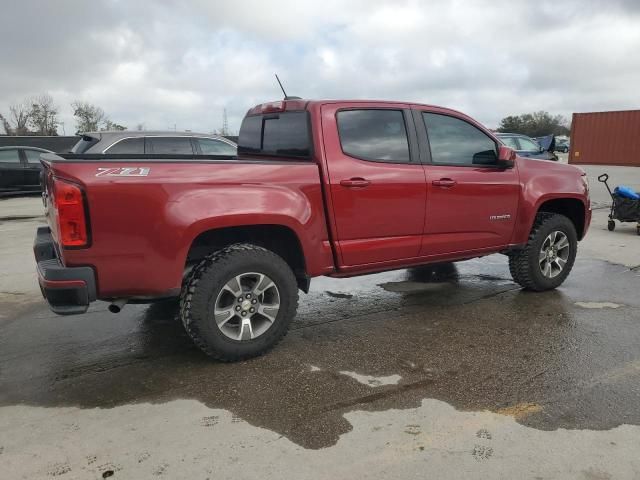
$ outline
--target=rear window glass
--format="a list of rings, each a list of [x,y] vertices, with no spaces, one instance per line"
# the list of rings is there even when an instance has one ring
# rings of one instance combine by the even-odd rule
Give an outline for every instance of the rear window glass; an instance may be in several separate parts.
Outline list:
[[[503,144],[515,150],[516,150],[520,149],[514,137],[506,136],[499,136],[498,138],[500,139]]]
[[[147,147],[147,153],[174,155],[193,155],[193,151],[190,137],[146,137]]]
[[[305,158],[311,157],[311,141],[309,130],[308,116],[306,112],[284,112],[286,113],[249,116],[244,118],[240,131],[238,143],[238,153],[272,155]]]
[[[130,138],[122,140],[116,143],[105,151],[105,153],[110,154],[144,154],[144,140],[143,136],[138,138]]]
[[[83,135],[79,141],[72,147],[71,152],[75,154],[80,154],[84,153],[92,146],[96,144],[99,140],[99,138],[92,137],[87,135]]]
[[[235,156],[237,152],[234,146],[220,140],[204,138],[199,138],[195,141],[197,141],[200,148],[201,154],[206,155],[224,155]]]
[[[539,151],[541,147],[540,146],[539,144],[532,140],[522,137],[518,137],[518,141],[520,144],[520,149],[524,151]]]

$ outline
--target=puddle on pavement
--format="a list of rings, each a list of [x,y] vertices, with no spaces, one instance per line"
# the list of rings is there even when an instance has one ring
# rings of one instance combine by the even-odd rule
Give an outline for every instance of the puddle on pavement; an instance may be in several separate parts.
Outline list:
[[[615,303],[609,302],[575,302],[575,306],[576,305],[583,308],[591,309],[618,308],[623,305]]]
[[[266,429],[301,446],[314,449],[330,447],[351,430],[350,411],[378,412],[393,409],[416,409],[426,399],[441,400],[461,411],[508,411],[521,405],[538,405],[540,410],[529,410],[516,421],[539,430],[572,429],[611,429],[623,424],[640,424],[639,369],[628,365],[640,360],[639,280],[634,273],[600,261],[577,262],[575,272],[560,290],[536,294],[519,291],[510,281],[504,257],[494,256],[457,264],[454,275],[434,282],[452,286],[444,289],[393,293],[378,285],[396,282],[419,282],[416,277],[434,279],[430,269],[392,272],[343,280],[319,278],[309,295],[301,297],[301,306],[291,332],[277,348],[263,357],[237,364],[221,364],[210,361],[191,342],[176,319],[176,302],[164,302],[150,306],[128,305],[119,316],[108,313],[104,304],[95,305],[83,316],[56,317],[43,310],[0,324],[0,407],[18,405],[114,409],[133,408],[135,403],[172,404],[179,399],[196,400],[210,408],[230,411],[235,418]],[[352,372],[372,378],[401,377],[396,384],[372,387],[339,373]],[[627,307],[603,310],[578,307],[575,303],[604,298]],[[353,298],[331,298],[326,291],[346,293]]]
[[[518,420],[521,420],[533,414],[538,413],[542,411],[542,407],[540,405],[533,403],[519,403],[514,405],[497,409],[495,412],[496,413],[503,415],[511,416]]]
[[[362,384],[372,387],[378,387],[386,385],[397,385],[402,378],[400,375],[393,375],[378,377],[367,375],[359,374],[355,372],[349,371],[340,371],[339,373],[348,377],[352,378]]]
[[[0,458],[0,471],[9,478],[47,478],[67,475],[74,478],[148,478],[284,478],[296,471],[296,478],[441,478],[481,479],[503,477],[521,479],[525,471],[533,478],[634,478],[640,470],[640,427],[627,425],[604,431],[572,430],[541,431],[520,425],[512,417],[486,412],[460,412],[441,400],[423,400],[415,408],[374,412],[355,411],[345,414],[344,419],[350,428],[335,444],[319,450],[305,450],[277,433],[240,421],[229,411],[210,408],[194,400],[177,400],[158,405],[145,404],[121,406],[110,410],[66,408],[56,409],[54,416],[50,409],[22,406],[0,408],[0,443],[4,451]]]

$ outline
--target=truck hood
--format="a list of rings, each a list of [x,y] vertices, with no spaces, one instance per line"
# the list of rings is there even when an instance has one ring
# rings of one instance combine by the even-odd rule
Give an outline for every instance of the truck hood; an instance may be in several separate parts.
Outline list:
[[[539,158],[525,157],[517,155],[516,160],[517,164],[527,168],[527,170],[536,170],[541,172],[539,173],[556,173],[562,175],[568,175],[573,174],[581,176],[586,174],[584,170],[578,166],[557,162],[552,162]]]

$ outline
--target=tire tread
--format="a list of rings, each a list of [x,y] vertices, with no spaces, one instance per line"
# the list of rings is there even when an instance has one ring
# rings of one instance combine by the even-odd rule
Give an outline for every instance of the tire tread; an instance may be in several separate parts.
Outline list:
[[[260,246],[247,243],[239,243],[230,245],[207,256],[196,265],[188,274],[183,284],[180,297],[180,318],[186,331],[197,347],[213,359],[224,362],[242,361],[255,356],[257,354],[235,355],[229,355],[210,346],[203,337],[192,314],[193,296],[204,274],[208,272],[213,266],[220,268],[224,265],[233,261],[233,257],[240,252],[250,254],[258,252],[262,255],[271,255],[279,261],[283,261],[278,255]],[[264,354],[276,346],[289,331],[286,327],[268,346],[260,351],[258,355]],[[293,300],[293,311],[297,311],[298,301],[298,294],[297,289]]]
[[[535,243],[541,230],[550,222],[559,217],[565,218],[570,221],[568,218],[560,214],[549,212],[539,212],[536,217],[525,247],[521,250],[509,254],[509,270],[514,281],[526,290],[539,291],[547,290],[548,287],[541,285],[533,278],[531,264],[532,255],[537,256],[538,252],[534,251]]]

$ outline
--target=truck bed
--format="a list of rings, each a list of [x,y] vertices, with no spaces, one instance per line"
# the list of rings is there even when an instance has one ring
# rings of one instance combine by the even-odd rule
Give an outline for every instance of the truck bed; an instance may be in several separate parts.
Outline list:
[[[90,228],[90,247],[81,249],[60,249],[60,260],[67,267],[91,265],[97,273],[97,298],[116,298],[122,295],[144,297],[173,296],[179,293],[190,246],[198,236],[211,229],[249,225],[285,225],[298,235],[308,259],[307,270],[313,275],[328,273],[333,269],[332,253],[328,238],[318,166],[310,161],[290,161],[281,159],[208,156],[204,157],[156,155],[101,155],[49,154],[42,157],[46,176],[60,177],[78,184],[85,192]],[[128,263],[127,275],[122,275],[122,262]]]

